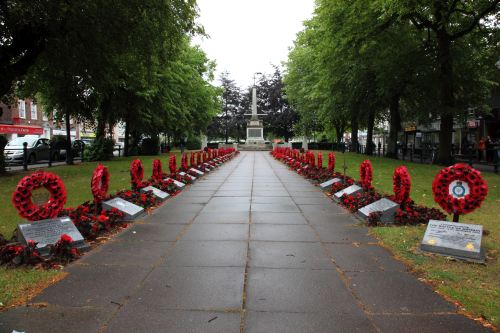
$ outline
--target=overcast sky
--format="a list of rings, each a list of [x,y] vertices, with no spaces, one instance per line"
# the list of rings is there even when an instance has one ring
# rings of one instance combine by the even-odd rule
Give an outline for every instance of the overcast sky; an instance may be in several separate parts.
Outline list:
[[[279,64],[287,59],[288,50],[293,44],[297,32],[303,29],[302,22],[307,19],[311,18],[314,8],[314,0],[198,0],[200,17],[198,21],[203,25],[210,38],[206,39],[195,38],[194,43],[200,45],[210,58],[217,62],[217,85],[219,74],[226,70],[230,72],[230,77],[242,88],[252,85],[254,72],[272,73],[271,64]]]

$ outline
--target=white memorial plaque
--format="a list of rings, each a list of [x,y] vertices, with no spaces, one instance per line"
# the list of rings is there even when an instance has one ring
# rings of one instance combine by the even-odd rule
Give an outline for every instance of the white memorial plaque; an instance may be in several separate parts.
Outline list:
[[[199,177],[203,176],[204,174],[205,173],[199,170],[194,168],[190,168],[189,171],[191,174],[195,174]]]
[[[37,249],[41,256],[49,255],[49,245],[53,245],[57,243],[63,234],[66,234],[72,238],[74,246],[79,250],[83,252],[89,250],[90,248],[79,231],[68,216],[43,220],[42,220],[24,224],[19,224],[17,230],[17,236],[19,241],[26,244],[31,240],[37,243]]]
[[[185,187],[187,185],[185,184],[184,183],[171,178],[165,178],[165,180],[172,180],[175,185],[181,189]]]
[[[327,190],[330,189],[333,184],[341,181],[341,179],[339,178],[334,178],[320,184],[320,188],[323,190]]]
[[[162,201],[165,201],[169,196],[169,194],[157,188],[152,186],[148,186],[141,189],[140,192],[143,192],[152,191],[152,192],[154,196]]]
[[[356,185],[352,185],[340,191],[335,193],[333,197],[338,201],[340,200],[340,199],[344,194],[349,195],[355,194],[359,192],[362,192],[362,188],[360,186]]]
[[[102,202],[102,208],[105,210],[111,210],[113,207],[125,214],[123,219],[128,221],[133,220],[145,213],[145,211],[143,207],[136,205],[121,198],[117,197],[107,201]]]
[[[430,220],[421,243],[421,250],[425,251],[472,261],[484,262],[484,254],[481,246],[483,230],[483,225],[466,224],[454,222],[439,221],[435,220]]]
[[[386,223],[394,223],[394,219],[395,213],[399,205],[395,202],[386,198],[383,198],[359,209],[358,212],[359,215],[364,218],[367,219],[371,213],[378,212],[382,214],[380,218],[381,222]]]
[[[194,182],[197,178],[191,175],[184,172],[179,172],[179,175],[183,176],[181,177],[186,177],[192,181]]]

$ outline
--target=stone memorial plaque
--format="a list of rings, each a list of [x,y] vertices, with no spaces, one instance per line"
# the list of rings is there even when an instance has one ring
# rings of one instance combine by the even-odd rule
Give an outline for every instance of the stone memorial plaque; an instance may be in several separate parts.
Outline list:
[[[421,243],[421,250],[447,256],[455,257],[461,259],[480,262],[484,262],[484,254],[481,245],[483,230],[483,226],[479,225],[467,224],[434,220],[430,220]]]
[[[386,198],[383,198],[359,209],[358,214],[365,219],[368,218],[369,214],[375,212],[381,212],[382,214],[380,218],[381,222],[386,223],[394,223],[394,219],[395,213],[399,205],[395,202]]]
[[[111,210],[109,209],[115,208],[124,213],[124,220],[129,221],[133,220],[139,217],[145,213],[145,211],[143,207],[136,205],[121,198],[118,197],[107,201],[102,202],[102,208],[106,210]]]
[[[320,188],[323,190],[327,190],[330,189],[333,184],[341,181],[341,179],[339,178],[334,178],[320,184]]]
[[[210,172],[212,168],[211,167],[209,164],[205,163],[203,163],[203,165],[205,168],[205,172]]]
[[[355,194],[359,192],[362,192],[362,188],[357,185],[352,185],[342,190],[335,193],[333,197],[335,200],[339,201],[343,194],[350,195]]]
[[[194,168],[190,168],[189,171],[191,174],[195,174],[199,176],[198,177],[205,175],[203,174],[205,173],[199,170]]]
[[[181,177],[186,177],[190,179],[191,181],[195,181],[197,178],[191,175],[184,172],[179,172],[179,175],[183,176]]]
[[[162,201],[165,201],[169,196],[169,194],[157,188],[152,186],[148,186],[141,189],[140,192],[143,192],[152,191],[153,195],[158,199]]]
[[[49,219],[18,225],[17,234],[19,241],[25,244],[30,240],[32,240],[37,243],[37,249],[42,256],[45,256],[49,254],[49,245],[52,245],[59,241],[61,236],[65,234],[69,235],[72,239],[76,248],[81,252],[89,250],[90,248],[78,230],[69,217],[62,217],[58,218]]]
[[[181,189],[185,187],[187,185],[184,183],[171,178],[165,178],[165,180],[172,180],[175,185]]]

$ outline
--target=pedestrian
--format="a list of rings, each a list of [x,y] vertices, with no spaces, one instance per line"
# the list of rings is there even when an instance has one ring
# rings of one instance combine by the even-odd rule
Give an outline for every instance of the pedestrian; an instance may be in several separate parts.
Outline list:
[[[478,160],[480,161],[484,159],[484,153],[486,148],[485,141],[483,137],[482,136],[478,143]]]
[[[487,136],[485,144],[486,154],[486,161],[488,162],[492,162],[493,160],[493,156],[494,152],[493,147],[493,142],[490,136]]]

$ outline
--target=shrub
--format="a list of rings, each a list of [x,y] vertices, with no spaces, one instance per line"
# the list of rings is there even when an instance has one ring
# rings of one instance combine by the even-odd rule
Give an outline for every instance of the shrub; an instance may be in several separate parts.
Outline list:
[[[85,152],[84,150],[85,156],[85,160],[90,161],[98,161],[109,160],[113,157],[114,143],[113,139],[107,138],[96,138],[90,146],[86,147]]]
[[[189,137],[185,145],[185,149],[190,150],[200,150],[201,148],[201,139],[198,137]]]
[[[158,137],[153,137],[151,138],[147,138],[143,139],[141,143],[140,150],[141,155],[158,155],[159,153],[159,146],[160,146]]]

